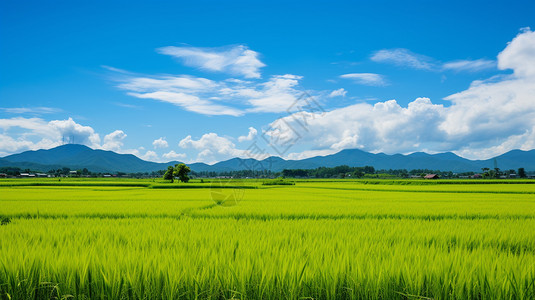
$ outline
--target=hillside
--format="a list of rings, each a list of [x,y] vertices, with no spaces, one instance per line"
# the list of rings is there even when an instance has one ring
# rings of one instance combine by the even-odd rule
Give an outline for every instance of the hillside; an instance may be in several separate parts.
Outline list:
[[[486,160],[468,160],[450,152],[446,153],[430,154],[419,152],[406,155],[398,154],[390,155],[382,153],[375,154],[356,149],[347,149],[331,155],[314,157],[301,160],[285,160],[279,157],[271,157],[261,161],[249,159],[234,158],[211,165],[200,163],[189,164],[193,171],[213,171],[217,172],[242,170],[247,169],[280,171],[284,169],[311,169],[324,166],[331,167],[340,165],[359,166],[372,166],[378,169],[427,169],[458,172],[471,171],[480,171],[483,167],[494,168],[494,158]],[[0,158],[0,166],[10,166],[43,171],[65,167],[76,169],[86,168],[94,172],[150,172],[164,169],[179,162],[175,161],[160,163],[145,161],[131,154],[119,154],[112,151],[97,150],[81,145],[69,144],[46,150],[29,151]],[[495,158],[500,169],[517,169],[523,166],[527,171],[535,170],[535,150],[526,151],[514,150]]]

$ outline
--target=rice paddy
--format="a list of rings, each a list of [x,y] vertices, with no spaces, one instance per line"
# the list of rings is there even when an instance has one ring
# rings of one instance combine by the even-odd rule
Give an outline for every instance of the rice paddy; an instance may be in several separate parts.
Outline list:
[[[535,185],[528,181],[470,184],[460,181],[447,184],[431,184],[421,181],[299,181],[289,186],[266,186],[256,181],[232,181],[221,193],[233,194],[236,205],[227,206],[212,200],[213,182],[174,185],[142,180],[64,180],[59,182],[45,180],[0,180],[0,216],[10,218],[11,223],[0,226],[0,299],[339,299],[535,299]]]

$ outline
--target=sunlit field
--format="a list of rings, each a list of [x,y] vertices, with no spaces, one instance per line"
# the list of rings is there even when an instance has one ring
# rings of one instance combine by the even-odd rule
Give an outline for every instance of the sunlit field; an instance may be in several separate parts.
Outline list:
[[[420,299],[425,298],[452,299],[535,299],[535,181],[496,181],[350,181],[303,180],[287,186],[265,186],[261,180],[230,181],[219,193],[232,196],[232,206],[213,200],[213,191],[220,186],[207,180],[172,184],[148,180],[6,180],[0,181],[0,216],[11,220],[0,228],[0,299],[58,299],[62,298],[91,299],[232,299]]]

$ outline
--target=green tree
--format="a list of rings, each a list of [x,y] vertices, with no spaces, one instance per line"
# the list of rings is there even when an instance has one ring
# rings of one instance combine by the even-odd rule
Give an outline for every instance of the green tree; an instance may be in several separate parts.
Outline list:
[[[526,177],[526,173],[524,168],[519,168],[518,171],[518,175],[520,178],[524,178]]]
[[[191,171],[190,167],[186,166],[186,165],[182,163],[180,164],[176,164],[174,170],[173,174],[176,178],[177,176],[181,182],[188,182],[189,180],[188,173],[192,172]]]
[[[167,180],[171,180],[171,183],[175,182],[174,181],[174,170],[173,166],[168,166],[168,168],[166,172],[164,173],[163,178],[163,179]]]

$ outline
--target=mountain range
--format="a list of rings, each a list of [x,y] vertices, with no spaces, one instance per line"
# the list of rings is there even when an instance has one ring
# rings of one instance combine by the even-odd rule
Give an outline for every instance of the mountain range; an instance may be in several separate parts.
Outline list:
[[[234,158],[211,165],[203,163],[196,163],[188,164],[192,170],[197,172],[208,171],[220,172],[242,170],[246,169],[280,171],[284,169],[312,169],[320,167],[332,167],[341,165],[358,166],[372,166],[376,169],[426,169],[458,172],[473,171],[477,172],[486,167],[493,168],[495,160],[501,170],[517,169],[522,167],[529,171],[535,170],[535,150],[524,151],[520,150],[513,150],[499,156],[485,160],[471,160],[460,157],[451,152],[435,154],[430,154],[418,152],[407,155],[398,154],[390,155],[382,153],[375,154],[356,149],[346,149],[334,154],[325,156],[318,156],[300,160],[286,160],[279,157],[272,157],[262,160]],[[52,169],[67,167],[73,170],[86,168],[93,172],[124,172],[128,173],[141,172],[150,172],[164,169],[179,162],[175,161],[160,163],[145,161],[131,154],[119,154],[112,151],[93,149],[83,145],[69,144],[46,150],[27,151],[0,158],[0,167],[18,167],[22,169],[38,170],[45,172]]]

